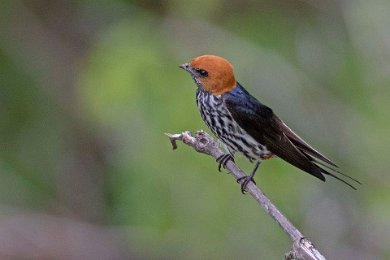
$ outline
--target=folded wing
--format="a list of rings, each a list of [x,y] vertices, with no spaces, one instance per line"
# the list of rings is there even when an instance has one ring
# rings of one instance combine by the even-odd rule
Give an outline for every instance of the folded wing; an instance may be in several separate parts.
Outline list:
[[[250,135],[259,143],[266,146],[272,153],[291,164],[304,171],[324,181],[326,180],[323,174],[331,176],[343,182],[349,186],[355,189],[352,185],[320,166],[321,165],[329,169],[336,171],[332,167],[338,167],[334,163],[309,145],[289,128],[283,121],[276,116],[270,108],[262,104],[247,92],[240,84],[235,89],[227,93],[223,94],[223,99],[226,106],[235,121]],[[349,176],[342,174],[354,180]]]

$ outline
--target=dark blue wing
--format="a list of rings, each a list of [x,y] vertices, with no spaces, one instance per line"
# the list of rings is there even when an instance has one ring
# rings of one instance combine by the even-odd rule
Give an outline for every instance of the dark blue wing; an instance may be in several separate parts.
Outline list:
[[[329,175],[343,182],[354,189],[355,187],[316,164],[321,161],[329,164],[335,166],[335,164],[311,147],[301,138],[297,135],[280,119],[276,116],[270,108],[261,103],[247,92],[238,82],[237,86],[229,92],[223,94],[223,100],[227,108],[236,122],[250,135],[259,143],[266,146],[272,153],[300,169],[324,181],[326,180],[323,174]],[[359,182],[345,174],[341,174],[359,183]],[[329,168],[329,166],[325,165],[324,166]]]

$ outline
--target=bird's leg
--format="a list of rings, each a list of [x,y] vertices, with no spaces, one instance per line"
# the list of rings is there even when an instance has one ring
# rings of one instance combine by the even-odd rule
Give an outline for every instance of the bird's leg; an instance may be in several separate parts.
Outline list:
[[[240,183],[241,183],[241,191],[244,195],[245,194],[247,185],[248,185],[251,180],[255,185],[256,183],[254,179],[254,176],[258,168],[261,163],[261,161],[257,161],[254,168],[249,176],[244,176],[237,179],[237,182]]]
[[[228,161],[231,160],[233,163],[234,161],[234,157],[229,153],[225,154],[224,154],[218,157],[216,160],[219,164],[218,165],[218,169],[220,173],[221,171],[221,167],[222,165],[225,169],[225,167]]]

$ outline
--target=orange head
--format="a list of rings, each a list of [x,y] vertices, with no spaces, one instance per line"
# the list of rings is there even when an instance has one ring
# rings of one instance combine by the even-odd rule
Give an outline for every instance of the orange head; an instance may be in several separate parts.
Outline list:
[[[214,95],[220,95],[227,92],[231,90],[236,87],[236,82],[233,71],[233,66],[225,59],[221,57],[213,55],[203,55],[193,59],[190,63],[186,63],[179,66],[189,72],[195,81],[198,86],[209,92]]]

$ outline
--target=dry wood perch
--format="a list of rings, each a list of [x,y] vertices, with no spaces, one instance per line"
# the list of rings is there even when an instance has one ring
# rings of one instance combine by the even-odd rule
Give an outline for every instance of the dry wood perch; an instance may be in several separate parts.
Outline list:
[[[277,208],[259,188],[252,182],[250,182],[247,187],[248,192],[280,226],[290,237],[293,243],[291,251],[285,254],[285,259],[292,260],[324,260],[325,258],[314,246],[312,242],[305,238],[300,231],[291,224],[291,223]],[[186,131],[179,134],[166,134],[170,139],[173,149],[177,148],[176,140],[178,140],[194,148],[198,152],[212,156],[216,159],[224,154],[220,149],[218,143],[209,135],[203,131],[198,131],[194,137],[191,133],[192,132]],[[236,180],[246,175],[236,166],[236,164],[230,160],[226,163],[226,169],[233,175]]]

